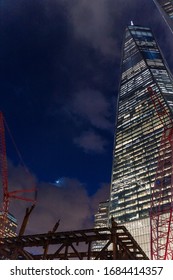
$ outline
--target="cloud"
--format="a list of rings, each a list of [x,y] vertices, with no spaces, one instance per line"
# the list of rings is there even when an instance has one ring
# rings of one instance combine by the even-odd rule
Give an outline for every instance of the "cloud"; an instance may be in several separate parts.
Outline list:
[[[30,222],[30,228],[35,232],[46,232],[52,229],[55,223],[60,219],[60,224],[59,231],[67,230],[71,230],[83,228],[87,228],[89,226],[91,217],[90,216],[91,214],[89,202],[89,198],[85,188],[78,180],[74,179],[69,179],[65,178],[63,187],[59,188],[50,184],[45,183],[41,183],[39,187],[39,192],[37,205],[35,209],[33,214],[33,218]]]
[[[115,58],[119,57],[121,51],[120,49],[119,40],[122,36],[120,29],[123,23],[124,26],[130,23],[129,17],[132,21],[134,17],[140,23],[143,18],[147,25],[150,20],[153,26],[156,22],[158,26],[162,20],[155,6],[153,1],[125,0],[50,0],[52,1],[47,0],[27,1],[21,0],[14,3],[9,0],[5,0],[2,5],[2,22],[12,22],[17,19],[22,18],[29,14],[32,18],[34,23],[36,23],[36,31],[39,22],[46,20],[47,24],[45,28],[49,25],[52,19],[56,23],[59,19],[59,15],[62,14],[64,19],[69,23],[69,30],[77,40],[81,40],[94,49],[102,54],[107,58]],[[45,32],[42,24],[38,32]],[[147,18],[148,13],[152,13],[152,17]],[[140,11],[143,11],[143,17],[139,16],[141,15]],[[157,19],[155,17],[157,12]]]
[[[9,0],[5,0],[2,6],[2,14],[4,22],[12,22],[22,18],[28,20],[28,15],[32,20],[31,25],[35,24],[35,30],[40,29],[37,31],[41,33],[46,31],[48,27],[43,25],[45,20],[48,26],[53,19],[55,23],[59,21],[60,13],[66,19],[69,25],[69,30],[70,32],[76,40],[81,40],[94,49],[104,55],[105,58],[114,58],[120,54],[120,47],[117,38],[119,35],[119,27],[118,22],[122,17],[125,8],[127,8],[124,3],[128,2],[128,9],[132,7],[133,0],[86,0],[45,0],[29,1],[21,0],[16,3],[13,3]],[[39,28],[40,21],[42,23]]]
[[[97,128],[107,130],[111,130],[112,132],[113,126],[110,120],[112,108],[112,106],[111,102],[107,100],[105,96],[99,91],[90,89],[89,89],[77,92],[74,96],[74,98],[68,106],[69,111],[74,115],[79,116],[90,123],[93,126]]]
[[[114,130],[111,115],[113,111],[113,104],[112,99],[108,100],[99,90],[86,89],[75,93],[73,96],[73,99],[68,100],[62,111],[62,113],[69,117],[76,127],[80,127],[80,136],[74,136],[73,141],[76,145],[82,148],[85,152],[104,153],[106,147],[108,143],[105,135],[101,134],[101,132],[109,132],[113,133]]]
[[[112,35],[114,24],[113,17],[109,15],[111,14],[111,8],[115,9],[115,5],[111,6],[112,1],[98,0],[91,1],[85,0],[74,0],[70,6],[69,1],[65,1],[68,9],[69,15],[70,15],[68,19],[73,29],[74,34],[77,39],[81,39],[87,42],[95,49],[108,57],[115,57],[116,50],[118,50],[116,43],[117,43],[115,39]]]
[[[18,191],[18,193],[16,193],[16,196],[19,196],[23,199],[17,199],[13,198],[9,199],[9,212],[15,216],[17,219],[20,226],[22,221],[22,220],[24,216],[25,210],[29,205],[33,204],[36,198],[35,195],[35,190],[37,189],[37,185],[38,185],[37,179],[34,174],[30,173],[26,168],[20,165],[14,165],[8,158],[8,191],[11,192]],[[2,204],[2,190],[0,194],[0,200]],[[30,200],[28,201],[25,200]]]
[[[105,151],[105,147],[107,144],[106,140],[102,138],[99,134],[95,134],[97,133],[93,131],[86,131],[88,132],[83,132],[80,136],[74,139],[74,143],[80,147],[83,148],[86,153],[92,152],[97,153],[104,153]]]
[[[113,59],[118,58],[121,54],[121,50],[119,42],[121,40],[122,36],[121,28],[123,24],[126,26],[130,24],[129,15],[131,15],[133,20],[134,14],[138,14],[142,9],[143,13],[150,4],[152,8],[152,3],[144,3],[147,1],[131,0],[95,0],[91,1],[85,0],[75,0],[71,1],[67,0],[62,0],[69,14],[68,19],[73,29],[73,32],[76,39],[85,41],[87,43],[93,48],[101,53],[107,59]]]
[[[77,229],[86,228],[90,227],[91,223],[91,213],[89,199],[87,192],[85,188],[78,180],[65,178],[63,186],[60,188],[52,184],[43,182],[37,184],[38,196],[35,209],[34,210],[30,217],[26,232],[28,234],[42,233],[50,231],[58,220],[60,219],[60,231]],[[17,219],[20,226],[21,224],[25,213],[26,207],[30,206],[33,204],[23,201],[16,200],[11,202],[10,211]],[[12,181],[17,182],[17,178],[15,176]]]
[[[93,228],[93,216],[97,210],[99,200],[103,201],[107,196],[109,189],[106,184],[102,184],[99,190],[94,195],[90,196],[88,194],[86,185],[77,179],[69,178],[63,178],[63,183],[60,188],[55,185],[45,182],[39,183],[34,175],[27,173],[21,165],[15,166],[9,161],[9,190],[12,191],[21,189],[25,190],[36,186],[38,190],[38,196],[35,208],[31,214],[27,225],[25,234],[45,233],[52,230],[56,222],[60,219],[59,231],[74,230],[89,228]],[[10,200],[10,213],[14,215],[17,219],[20,230],[20,227],[27,207],[31,207],[32,203],[20,200]],[[32,197],[32,192],[29,197]]]

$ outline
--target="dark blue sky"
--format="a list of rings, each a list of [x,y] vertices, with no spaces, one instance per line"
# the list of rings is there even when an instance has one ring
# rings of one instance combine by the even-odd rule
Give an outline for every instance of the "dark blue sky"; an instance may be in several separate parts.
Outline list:
[[[0,109],[3,113],[19,150],[26,165],[40,188],[42,184],[47,186],[60,178],[66,178],[64,182],[70,189],[70,183],[74,180],[83,186],[89,198],[94,197],[99,193],[97,204],[100,199],[104,199],[108,196],[112,165],[112,155],[114,136],[114,125],[116,113],[116,102],[120,71],[121,49],[124,30],[131,20],[138,25],[145,25],[151,27],[170,66],[173,67],[172,42],[171,33],[151,0],[28,0],[20,0],[16,1],[6,0],[1,0],[0,9]],[[10,161],[10,170],[20,168],[16,152],[7,136],[7,154]],[[12,182],[17,178],[9,174]]]

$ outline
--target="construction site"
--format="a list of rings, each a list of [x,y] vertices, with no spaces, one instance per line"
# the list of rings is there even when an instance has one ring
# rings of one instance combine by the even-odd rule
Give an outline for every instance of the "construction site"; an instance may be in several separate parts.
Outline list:
[[[8,172],[6,152],[5,133],[5,121],[2,112],[0,112],[0,146],[1,150],[0,154],[1,168],[1,174],[3,190],[3,198],[0,223],[1,227],[0,234],[0,260],[51,260],[55,259],[64,260],[76,259],[83,260],[123,259],[135,259],[139,260],[148,259],[145,253],[124,226],[118,225],[112,218],[111,223],[111,227],[107,228],[79,230],[63,232],[58,232],[59,220],[52,229],[47,233],[32,235],[25,235],[25,232],[29,218],[36,205],[36,190],[32,189],[26,190],[18,190],[10,192],[8,188]],[[9,204],[12,199],[22,200],[31,202],[32,206],[26,209],[26,211],[18,236],[7,237],[9,233],[8,229],[9,225],[8,216],[9,208]],[[95,242],[104,242],[104,246],[101,251],[92,251],[92,244]],[[25,198],[24,193],[29,193],[34,194],[34,199]],[[32,253],[38,250],[41,252],[38,254]]]
[[[112,217],[110,227],[88,229],[63,232],[58,232],[59,221],[55,224],[54,228],[47,233],[32,235],[25,235],[25,231],[30,215],[34,209],[37,200],[25,198],[22,190],[18,190],[11,192],[8,189],[8,185],[6,149],[4,129],[4,120],[2,112],[0,115],[1,161],[1,173],[3,185],[3,198],[1,222],[0,255],[0,259],[23,260],[51,260],[55,259],[64,260],[78,259],[95,260],[110,260],[145,260],[149,259],[145,253],[124,225],[118,225]],[[167,154],[167,149],[172,149],[169,158],[172,167],[173,137],[173,122],[171,118],[169,124],[163,129],[163,133],[158,161],[158,166],[154,185],[152,189],[150,218],[151,220],[151,237],[152,235],[151,246],[153,256],[159,256],[159,252],[164,251],[164,257],[159,259],[173,259],[172,245],[173,241],[173,208],[172,203],[163,208],[162,203],[165,196],[164,182],[158,185],[158,180],[164,176],[167,166],[168,158],[163,156]],[[29,208],[27,208],[18,236],[12,237],[6,237],[6,231],[8,220],[9,203],[11,199],[20,199],[33,202],[33,205]],[[158,112],[158,115],[162,123],[164,116],[168,117],[162,102],[150,86],[148,91],[154,106]],[[93,251],[91,246],[95,242],[105,242],[101,250]],[[170,199],[172,199],[173,187],[171,187]],[[33,193],[37,191],[32,189],[25,191]],[[39,254],[32,253],[39,249]],[[173,171],[171,166],[172,175]]]
[[[55,223],[54,227],[46,233],[27,235],[26,231],[30,215],[34,215],[34,210],[37,205],[37,189],[16,190],[10,191],[8,181],[8,168],[6,150],[6,142],[5,131],[9,130],[2,112],[0,112],[0,170],[2,199],[0,213],[0,260],[151,260],[173,260],[173,97],[173,78],[162,56],[159,48],[149,28],[136,26],[132,23],[126,30],[123,52],[121,78],[119,98],[119,108],[117,120],[116,142],[114,148],[112,177],[110,197],[101,210],[106,209],[106,216],[102,217],[98,212],[98,225],[88,229],[78,229],[70,231],[59,231],[60,220]],[[19,226],[18,235],[11,235],[12,230],[8,227],[11,220],[15,228],[15,220],[9,214],[9,207],[12,200],[22,200],[32,205],[26,208],[22,224]],[[173,13],[173,3],[169,1],[157,1],[164,7],[166,12]],[[147,221],[150,225],[142,229],[142,235],[138,230],[138,225]],[[143,243],[147,244],[148,251],[144,249]],[[131,231],[129,226],[133,227]]]

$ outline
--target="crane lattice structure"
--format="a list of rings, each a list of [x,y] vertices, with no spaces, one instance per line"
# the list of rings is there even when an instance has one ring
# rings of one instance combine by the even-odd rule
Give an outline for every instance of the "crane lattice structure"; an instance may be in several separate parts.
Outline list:
[[[173,120],[169,110],[165,107],[163,98],[160,93],[155,90],[154,91],[152,87],[148,87],[148,92],[160,121],[163,126],[163,131],[160,144],[158,156],[158,163],[155,177],[155,181],[151,189],[151,209],[150,214],[151,236],[151,259],[164,260],[169,259],[173,259]]]
[[[14,237],[7,237],[5,234],[5,229],[7,222],[7,217],[9,209],[9,203],[10,199],[21,199],[27,201],[34,201],[31,199],[22,197],[20,193],[27,192],[35,192],[35,189],[23,191],[24,190],[10,191],[8,189],[8,173],[6,151],[5,137],[4,120],[3,115],[0,111],[0,168],[2,180],[3,197],[2,206],[2,216],[0,242],[0,259],[22,260],[24,259],[28,260],[33,259],[80,259],[124,259],[135,260],[148,259],[145,253],[124,226],[118,225],[112,218],[112,224],[110,228],[89,229],[64,232],[56,232],[59,225],[59,220],[55,225],[52,231],[44,234],[24,235],[25,230],[29,217],[35,206],[35,200],[31,208],[27,208],[20,231],[18,236]],[[101,251],[92,251],[92,243],[98,241],[104,241],[105,244]],[[31,253],[37,251],[38,249],[42,249],[39,254]],[[80,248],[84,248],[82,252]]]
[[[0,112],[0,170],[2,185],[2,205],[0,210],[1,214],[0,229],[0,238],[2,238],[6,236],[5,231],[8,221],[9,203],[11,199],[17,199],[36,203],[36,196],[35,197],[34,199],[30,198],[23,197],[21,194],[26,193],[35,193],[35,196],[36,194],[36,189],[34,188],[30,189],[22,190],[9,191],[8,184],[8,171],[7,160],[6,151],[5,130],[5,120],[2,112]]]

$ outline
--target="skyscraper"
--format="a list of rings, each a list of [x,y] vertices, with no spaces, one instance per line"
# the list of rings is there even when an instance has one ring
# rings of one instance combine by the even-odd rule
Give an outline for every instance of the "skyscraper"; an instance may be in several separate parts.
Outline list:
[[[3,237],[13,237],[17,235],[17,221],[16,219],[12,214],[8,213],[7,220],[5,228],[5,236]],[[0,211],[0,231],[2,227],[1,228],[2,224],[2,214]]]
[[[167,25],[172,33],[173,33],[173,0],[153,0],[159,11]]]
[[[156,4],[157,6],[157,2],[160,6],[168,16],[172,19],[173,19],[173,0],[154,0],[154,1]]]
[[[98,212],[95,214],[94,219],[94,228],[101,228],[108,227],[108,218],[109,200],[102,202],[99,203]],[[106,241],[102,240],[104,241],[97,241],[93,242],[92,249],[94,251],[99,251],[103,248],[106,243]]]
[[[112,179],[110,195],[110,204],[109,217],[113,216],[118,223],[124,224],[147,254],[149,255],[150,233],[150,225],[149,214],[151,195],[151,187],[154,182],[158,158],[158,151],[162,135],[163,125],[160,121],[158,115],[147,90],[149,86],[153,88],[164,105],[166,111],[171,117],[173,110],[173,80],[167,65],[159,48],[150,29],[146,27],[133,26],[133,24],[126,29],[125,34],[122,58],[121,71],[121,77],[117,110],[116,131],[113,159],[112,175]],[[171,172],[169,168],[167,176],[169,178]],[[165,116],[165,124],[169,121]],[[168,202],[163,200],[163,204]]]

